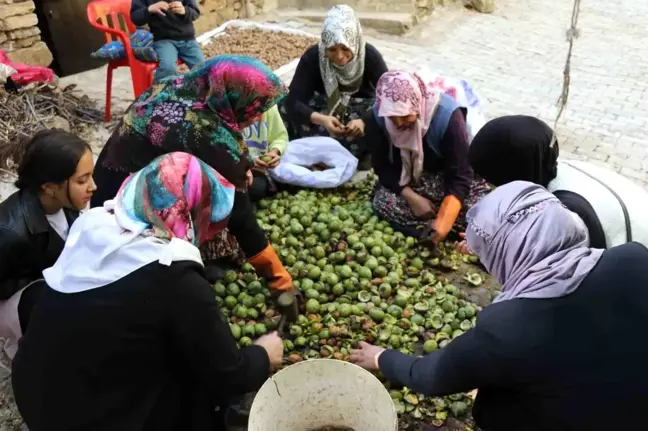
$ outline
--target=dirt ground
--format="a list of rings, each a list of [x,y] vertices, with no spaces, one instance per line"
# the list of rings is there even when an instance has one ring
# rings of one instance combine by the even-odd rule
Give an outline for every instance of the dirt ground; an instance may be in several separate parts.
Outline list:
[[[4,354],[4,352],[0,352],[0,431],[25,431],[29,429],[25,426],[15,404],[13,398],[13,393],[11,387],[11,382],[9,364],[8,358]],[[4,340],[0,340],[0,344],[4,342]]]

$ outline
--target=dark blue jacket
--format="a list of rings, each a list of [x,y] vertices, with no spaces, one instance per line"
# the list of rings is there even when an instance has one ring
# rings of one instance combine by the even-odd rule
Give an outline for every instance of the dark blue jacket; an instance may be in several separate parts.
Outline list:
[[[164,40],[172,40],[179,41],[195,39],[195,29],[193,23],[201,14],[196,4],[195,0],[179,0],[185,7],[185,15],[178,15],[168,10],[164,17],[154,14],[149,13],[148,8],[149,6],[158,2],[160,0],[133,0],[131,8],[131,19],[136,26],[141,26],[148,25],[155,41]]]

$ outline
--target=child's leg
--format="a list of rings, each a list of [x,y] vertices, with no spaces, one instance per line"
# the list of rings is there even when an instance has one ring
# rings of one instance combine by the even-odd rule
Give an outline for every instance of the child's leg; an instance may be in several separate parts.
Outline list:
[[[178,49],[178,55],[181,60],[191,69],[198,64],[202,63],[205,59],[200,44],[194,40],[187,41],[175,42]]]
[[[154,41],[154,48],[158,56],[159,63],[154,76],[154,82],[157,82],[162,79],[177,74],[178,51],[173,42],[168,40]]]

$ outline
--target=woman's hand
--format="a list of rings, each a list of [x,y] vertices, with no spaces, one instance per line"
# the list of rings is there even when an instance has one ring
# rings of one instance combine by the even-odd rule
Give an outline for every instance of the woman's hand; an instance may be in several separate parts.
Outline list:
[[[255,161],[255,166],[260,170],[264,170],[268,168],[274,168],[279,165],[280,161],[280,155],[278,150],[275,149],[259,157]]]
[[[418,218],[424,219],[428,219],[432,217],[435,213],[435,211],[430,200],[427,199],[413,191],[410,187],[406,187],[402,190],[401,194],[407,201],[414,215]]]
[[[456,241],[454,242],[454,246],[456,251],[462,253],[462,254],[471,255],[473,254],[465,239],[465,233],[460,233],[459,235],[462,240],[460,241]]]
[[[340,137],[345,135],[346,131],[346,127],[336,118],[332,116],[325,116],[322,120],[322,126],[326,128],[331,136]]]
[[[254,342],[254,344],[262,347],[266,350],[271,366],[274,367],[281,365],[283,357],[284,346],[282,341],[277,332],[275,331],[271,333],[263,336],[262,336]]]
[[[350,350],[350,360],[354,363],[368,370],[379,370],[378,362],[378,358],[386,349],[372,345],[365,342],[359,342],[359,349]]]
[[[331,136],[337,137],[341,137],[345,136],[346,132],[346,127],[336,118],[334,116],[326,115],[317,112],[313,112],[310,118],[312,123],[318,125],[325,127],[328,131]]]
[[[254,180],[252,171],[250,170],[249,169],[246,173],[247,183],[248,187],[251,187],[253,183]]]
[[[362,119],[356,119],[349,122],[346,126],[346,132],[347,136],[356,137],[363,136],[364,134],[365,125]]]

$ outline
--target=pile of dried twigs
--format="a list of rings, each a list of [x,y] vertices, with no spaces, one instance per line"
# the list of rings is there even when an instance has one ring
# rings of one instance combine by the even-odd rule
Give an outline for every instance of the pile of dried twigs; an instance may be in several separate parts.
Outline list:
[[[87,125],[103,122],[103,112],[95,106],[94,102],[86,96],[73,91],[76,86],[70,85],[64,88],[49,84],[33,84],[22,88],[16,92],[8,92],[0,90],[0,143],[13,142],[28,136],[41,129],[51,127],[54,120],[62,118],[69,123],[70,131],[74,133],[81,133]]]

